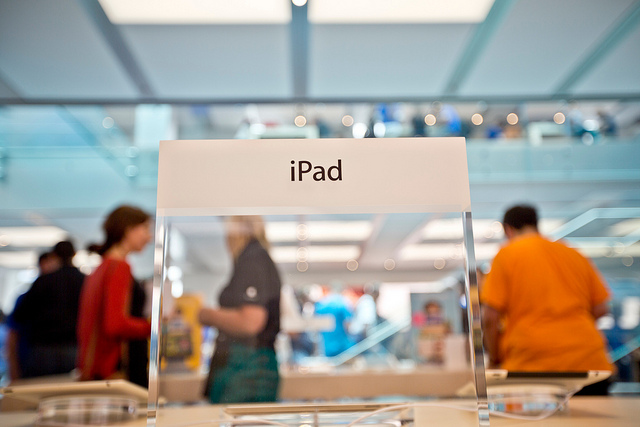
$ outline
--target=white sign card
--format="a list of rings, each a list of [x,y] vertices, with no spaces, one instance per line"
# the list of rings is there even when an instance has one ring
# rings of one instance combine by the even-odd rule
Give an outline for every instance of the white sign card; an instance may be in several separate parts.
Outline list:
[[[342,213],[375,212],[464,212],[471,210],[465,142],[464,138],[397,138],[391,139],[257,140],[202,140],[160,141],[158,192],[158,213],[163,216],[182,215],[272,214],[338,211]]]

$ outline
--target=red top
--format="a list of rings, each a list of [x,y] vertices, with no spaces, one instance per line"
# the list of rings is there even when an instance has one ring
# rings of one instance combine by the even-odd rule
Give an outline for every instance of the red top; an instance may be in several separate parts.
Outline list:
[[[122,353],[122,345],[126,340],[147,338],[150,334],[150,325],[148,321],[130,316],[130,306],[133,278],[127,261],[110,258],[104,258],[102,264],[86,279],[81,292],[78,322],[78,342],[79,346],[78,363],[83,379],[105,379],[117,372]]]

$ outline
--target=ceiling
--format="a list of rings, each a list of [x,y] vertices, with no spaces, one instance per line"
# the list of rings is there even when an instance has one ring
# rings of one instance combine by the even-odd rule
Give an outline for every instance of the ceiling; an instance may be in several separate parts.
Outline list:
[[[530,100],[602,98],[636,99],[640,98],[640,54],[640,2],[631,0],[496,0],[448,2],[450,16],[438,16],[438,1],[395,1],[393,9],[384,1],[353,2],[352,10],[336,1],[316,1],[298,8],[286,0],[222,2],[218,0],[182,2],[179,11],[173,11],[176,19],[161,18],[149,13],[148,3],[138,2],[138,15],[123,18],[114,12],[119,4],[134,9],[131,3],[112,0],[60,0],[55,2],[1,0],[0,5],[0,103],[198,103],[387,100]],[[192,9],[197,14],[200,7],[202,20],[177,20],[180,11]],[[454,12],[457,8],[470,11],[472,5],[480,5],[477,18]],[[154,9],[175,8],[175,2],[153,2]],[[270,13],[249,13],[262,4],[268,4]],[[220,7],[219,19],[206,21],[206,12],[215,17]]]
[[[388,1],[370,1],[367,9],[344,10],[339,14],[318,10],[316,0],[301,8],[283,0],[263,15],[238,12],[231,4],[248,10],[252,0],[228,2],[192,0],[183,8],[199,10],[207,4],[230,4],[214,24],[205,12],[177,23],[174,15],[143,23],[146,12],[128,19],[104,12],[118,1],[60,0],[55,2],[0,0],[0,227],[33,226],[58,227],[48,237],[66,233],[80,246],[101,240],[100,221],[118,203],[131,203],[155,212],[158,142],[162,139],[204,139],[241,137],[248,121],[272,131],[271,137],[307,137],[314,127],[296,128],[292,119],[300,114],[326,121],[333,137],[351,136],[351,129],[340,122],[347,113],[358,123],[367,123],[377,102],[396,103],[405,126],[414,114],[423,115],[440,103],[451,103],[466,120],[481,109],[486,125],[499,122],[516,109],[522,118],[525,137],[498,141],[485,139],[483,124],[471,133],[467,150],[478,259],[487,262],[502,241],[496,223],[507,205],[525,200],[537,205],[553,238],[565,238],[594,258],[609,278],[639,278],[640,156],[640,1],[559,0],[486,1],[481,17],[445,16],[434,22],[434,1],[398,0],[392,13],[384,8]],[[359,216],[268,218],[271,230],[303,223],[316,227],[325,222],[350,224],[348,230],[363,228],[368,232],[345,240],[346,231],[331,239],[301,241],[294,235],[274,243],[275,253],[290,283],[329,282],[340,276],[348,282],[437,280],[461,272],[460,234],[446,234],[458,217],[431,215],[363,215]],[[176,220],[174,240],[185,249],[174,261],[197,288],[211,289],[207,274],[229,274],[219,226],[197,218]],[[614,114],[625,133],[587,145],[567,138],[550,138],[533,147],[529,123],[553,124],[554,112],[570,113],[576,105],[591,120],[602,110]],[[1,246],[0,258],[30,252],[22,261],[32,266],[35,253],[51,243]],[[152,248],[133,261],[140,277],[152,273]],[[310,245],[308,270],[299,271],[297,246]],[[353,272],[347,264],[352,259],[359,263]],[[159,9],[173,2],[157,1]],[[0,281],[8,269],[0,266]],[[339,8],[341,2],[326,1]]]

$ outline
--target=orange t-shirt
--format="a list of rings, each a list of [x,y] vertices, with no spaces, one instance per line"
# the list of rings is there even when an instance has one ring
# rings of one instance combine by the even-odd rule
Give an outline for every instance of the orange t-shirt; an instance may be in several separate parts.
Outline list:
[[[491,270],[482,286],[481,301],[501,313],[505,323],[499,346],[501,368],[513,371],[566,371],[613,370],[607,356],[605,338],[597,329],[591,312],[593,307],[606,301],[609,297],[608,289],[590,262],[575,250],[559,242],[552,242],[537,234],[520,236],[500,250],[493,262]]]

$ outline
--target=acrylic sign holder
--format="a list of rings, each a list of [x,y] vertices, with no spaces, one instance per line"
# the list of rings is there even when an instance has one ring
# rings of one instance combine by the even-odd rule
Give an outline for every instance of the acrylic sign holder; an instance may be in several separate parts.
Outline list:
[[[241,215],[286,216],[297,218],[307,215],[416,214],[459,215],[463,247],[466,305],[470,345],[469,368],[475,380],[475,420],[470,425],[488,426],[489,422],[472,223],[465,138],[400,138],[394,139],[249,140],[162,141],[160,145],[155,250],[155,259],[148,413],[148,425],[171,426],[170,417],[163,416],[164,406],[159,406],[160,386],[166,362],[162,356],[163,302],[168,297],[163,294],[170,264],[171,229],[174,218],[219,219],[226,216]],[[220,418],[220,408],[216,412],[180,422],[205,422]],[[290,425],[300,425],[301,419],[297,419]]]

